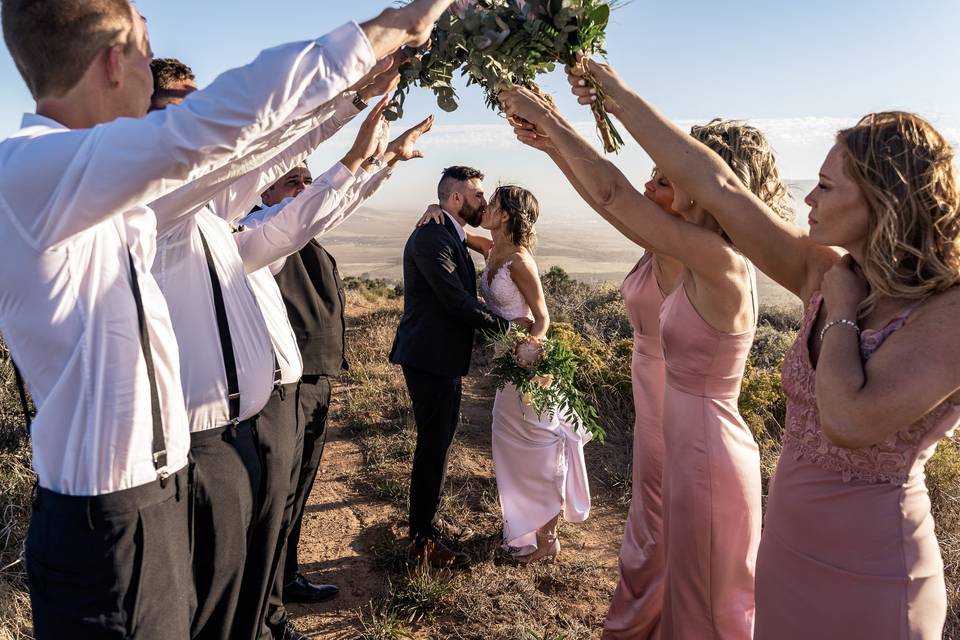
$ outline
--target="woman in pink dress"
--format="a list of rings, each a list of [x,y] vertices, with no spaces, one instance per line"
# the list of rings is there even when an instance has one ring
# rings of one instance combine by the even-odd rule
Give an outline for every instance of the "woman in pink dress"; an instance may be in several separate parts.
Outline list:
[[[757,637],[766,640],[835,639],[932,640],[941,638],[947,609],[943,567],[924,479],[924,468],[939,440],[953,433],[960,418],[960,333],[955,330],[960,294],[960,199],[953,151],[941,134],[919,116],[903,112],[875,113],[840,132],[821,169],[819,183],[805,200],[811,207],[809,233],[785,224],[738,182],[725,165],[686,136],[630,90],[607,66],[587,64],[633,135],[679,187],[709,208],[736,244],[771,277],[800,297],[807,307],[802,329],[784,361],[783,382],[788,401],[783,451],[771,485],[757,571]],[[574,93],[590,103],[590,90],[573,77]]]
[[[657,255],[669,255],[683,264],[678,284],[662,305],[660,322],[665,371],[662,424],[664,443],[662,497],[665,567],[659,636],[665,638],[751,638],[753,634],[754,570],[761,518],[759,451],[748,428],[739,415],[736,401],[746,360],[754,334],[757,312],[752,268],[722,232],[710,212],[674,186],[673,210],[681,215],[671,215],[636,191],[622,173],[576,133],[551,104],[529,91],[520,89],[500,94],[506,113],[530,124],[517,126],[519,138],[534,141],[543,136],[556,150],[555,161],[596,210]],[[779,185],[779,189],[761,191],[773,206],[786,210],[786,189],[778,177],[770,148],[757,130],[737,123],[713,122],[691,132],[715,147],[732,164],[746,185]]]

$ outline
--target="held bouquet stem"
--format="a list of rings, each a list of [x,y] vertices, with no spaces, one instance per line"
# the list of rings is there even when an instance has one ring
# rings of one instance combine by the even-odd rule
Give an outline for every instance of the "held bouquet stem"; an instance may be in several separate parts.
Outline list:
[[[498,92],[518,85],[532,88],[537,75],[555,70],[557,65],[577,66],[581,55],[605,55],[604,40],[611,9],[620,4],[618,0],[457,0],[436,24],[428,44],[421,48],[418,55],[401,65],[401,81],[396,94],[396,108],[387,113],[389,120],[402,117],[403,102],[411,87],[418,86],[433,90],[440,108],[446,111],[456,110],[458,106],[456,93],[452,85],[453,74],[458,71],[467,78],[467,84],[478,84],[485,90],[487,107],[499,110]],[[587,73],[584,78],[597,89],[598,100],[592,106],[598,132],[606,152],[616,152],[624,144],[603,104],[603,93]]]

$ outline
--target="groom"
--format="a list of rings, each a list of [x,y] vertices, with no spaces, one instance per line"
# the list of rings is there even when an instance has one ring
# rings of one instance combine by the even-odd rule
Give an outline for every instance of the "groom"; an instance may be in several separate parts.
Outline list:
[[[461,376],[467,374],[476,330],[505,332],[510,322],[491,313],[477,298],[476,270],[465,243],[464,225],[478,226],[485,207],[481,172],[470,167],[454,166],[444,170],[438,186],[439,204],[446,214],[444,224],[427,224],[416,228],[406,243],[403,256],[404,308],[390,355],[390,362],[401,365],[412,403],[417,429],[417,439],[412,468],[410,490],[410,559],[436,567],[465,565],[468,560],[466,554],[453,551],[441,543],[434,523],[446,471],[448,452],[455,434],[461,401]]]

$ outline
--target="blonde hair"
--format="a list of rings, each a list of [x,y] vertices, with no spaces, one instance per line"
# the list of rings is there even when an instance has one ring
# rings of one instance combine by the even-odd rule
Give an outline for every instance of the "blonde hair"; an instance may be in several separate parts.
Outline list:
[[[79,82],[95,59],[103,50],[116,44],[124,44],[127,52],[132,44],[129,36],[132,26],[133,12],[128,0],[3,0],[1,4],[3,35],[11,56],[34,98],[57,97],[64,95]]]
[[[870,293],[861,308],[861,314],[867,313],[881,296],[919,300],[960,283],[960,198],[953,150],[944,137],[927,121],[912,113],[894,111],[868,114],[855,125],[838,133],[837,141],[845,150],[845,170],[860,188],[869,206],[868,237],[861,267],[870,286]]]
[[[696,125],[692,127],[690,135],[718,154],[733,171],[745,186],[773,210],[777,215],[786,220],[792,220],[793,212],[789,200],[788,188],[780,177],[773,150],[766,137],[760,130],[741,121],[724,120],[717,118],[704,125]]]

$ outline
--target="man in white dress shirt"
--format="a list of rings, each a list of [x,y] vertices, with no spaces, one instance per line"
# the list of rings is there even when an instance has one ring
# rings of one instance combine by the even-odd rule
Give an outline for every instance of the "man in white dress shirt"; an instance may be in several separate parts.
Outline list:
[[[356,82],[375,62],[404,44],[422,42],[449,0],[419,0],[358,27],[353,22],[320,39],[266,50],[254,63],[226,73],[182,108],[144,118],[152,88],[149,41],[144,22],[127,0],[4,0],[0,8],[6,45],[37,102],[36,114],[24,115],[22,129],[0,142],[0,253],[4,277],[0,283],[0,330],[39,408],[30,434],[39,487],[25,550],[36,638],[189,638],[192,605],[186,470],[189,432],[179,372],[178,350],[164,298],[150,272],[155,250],[156,215],[145,205],[185,182],[235,161],[286,122],[310,113]]]
[[[297,358],[295,364],[284,368],[285,357],[281,354],[282,383],[261,413],[258,426],[262,456],[267,465],[286,470],[290,474],[284,483],[278,473],[268,492],[267,504],[261,511],[263,527],[272,542],[282,542],[271,555],[271,571],[264,629],[260,638],[283,638],[297,640],[302,637],[291,630],[283,600],[285,543],[296,517],[297,494],[304,439],[305,421],[301,411],[300,389],[303,366],[299,347],[288,317],[285,304],[273,275],[282,268],[283,263],[273,262],[268,269],[262,268],[250,275],[250,280],[268,322],[277,352]],[[361,197],[346,213],[350,213],[391,175],[395,164],[419,156],[414,154],[413,145],[423,132],[422,125],[416,125],[388,144],[381,137],[381,145],[357,171],[358,176],[368,175],[372,176],[363,188]],[[325,179],[326,173],[292,199],[286,198],[267,207],[253,212],[239,222],[246,230],[236,235],[242,255],[246,249],[245,239],[252,234],[261,234],[275,227],[279,218],[289,215],[290,211],[311,198]],[[334,223],[323,227],[304,227],[310,236],[299,235],[297,249],[302,248],[310,238],[319,237],[333,229]],[[382,101],[375,109],[381,110],[386,106]],[[287,635],[280,635],[285,628]]]
[[[361,81],[359,88],[336,98],[332,117],[223,191],[194,216],[171,216],[173,224],[158,224],[158,248],[153,273],[166,297],[182,353],[181,374],[186,399],[196,477],[194,569],[199,605],[194,621],[193,638],[256,638],[273,565],[292,460],[275,461],[277,444],[270,424],[257,424],[258,414],[271,396],[275,358],[266,316],[282,335],[291,333],[285,311],[280,318],[261,308],[245,272],[254,272],[298,249],[311,238],[312,229],[335,225],[372,193],[371,175],[360,171],[360,164],[376,153],[386,126],[382,106],[370,113],[350,151],[301,200],[278,205],[265,229],[235,234],[224,218],[234,218],[236,204],[244,207],[269,174],[294,163],[358,114],[365,100],[391,89],[397,69],[379,64],[372,79]],[[196,89],[192,71],[179,60],[153,60],[154,90],[152,109],[173,108]],[[190,208],[213,176],[208,175],[150,205],[159,213],[175,207]],[[272,539],[261,518],[264,502],[277,513]],[[285,618],[270,632],[277,637],[298,637]],[[289,432],[289,446],[279,448],[295,451],[295,430]],[[270,496],[270,487],[280,486],[283,495]],[[299,353],[288,353],[283,362],[299,358]],[[246,474],[251,483],[236,482]]]
[[[191,452],[194,464],[194,576],[198,602],[191,637],[211,640],[255,637],[258,609],[271,564],[257,545],[276,549],[276,541],[263,540],[253,525],[260,510],[260,486],[270,486],[272,469],[261,464],[256,418],[271,395],[276,360],[268,328],[245,272],[259,267],[257,260],[269,260],[295,250],[302,243],[297,236],[316,219],[339,218],[356,197],[356,176],[351,170],[374,152],[379,116],[375,113],[362,129],[352,149],[315,190],[314,198],[305,198],[296,215],[277,215],[271,224],[277,241],[254,252],[254,233],[244,237],[245,263],[230,225],[205,205],[196,215],[177,216],[169,207],[187,205],[198,185],[192,184],[151,204],[153,210],[174,222],[158,224],[157,253],[152,272],[168,302],[172,323],[182,352],[181,375],[191,433]],[[191,69],[178,60],[153,60],[154,88],[152,111],[180,104],[196,87]],[[355,94],[371,97],[390,88],[390,69],[367,82]],[[359,112],[351,94],[345,101],[349,112],[322,133],[331,134]],[[269,162],[282,162],[289,150],[280,154]],[[258,176],[259,170],[237,182],[242,183]],[[254,543],[248,562],[248,542]]]

